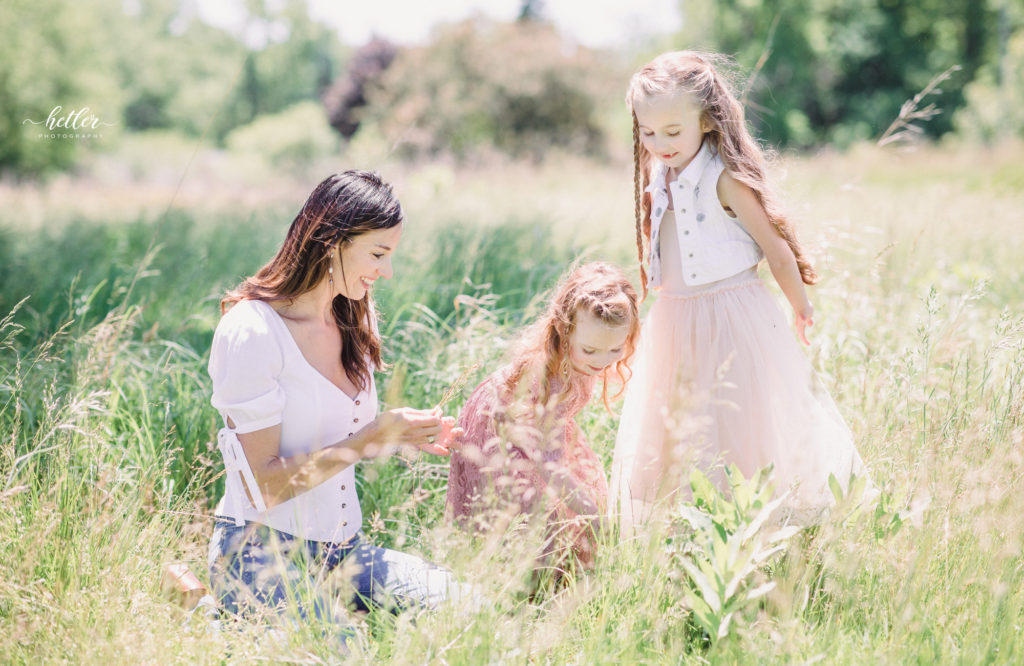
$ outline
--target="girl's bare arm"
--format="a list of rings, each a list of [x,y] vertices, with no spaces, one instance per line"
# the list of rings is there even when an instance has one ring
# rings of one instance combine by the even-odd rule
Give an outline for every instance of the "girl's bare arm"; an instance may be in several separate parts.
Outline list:
[[[732,212],[764,253],[771,272],[794,311],[794,320],[798,335],[805,344],[809,344],[806,334],[806,327],[813,325],[813,308],[810,302],[793,253],[788,244],[775,229],[752,189],[736,180],[727,172],[723,172],[718,182],[718,194],[723,207]]]

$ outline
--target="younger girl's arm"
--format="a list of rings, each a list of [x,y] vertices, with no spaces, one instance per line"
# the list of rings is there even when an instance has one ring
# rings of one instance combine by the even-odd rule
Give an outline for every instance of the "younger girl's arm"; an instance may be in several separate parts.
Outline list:
[[[732,212],[764,253],[771,272],[794,311],[794,321],[798,336],[804,344],[809,344],[805,328],[813,325],[813,308],[809,300],[793,253],[786,241],[777,232],[753,190],[730,175],[727,171],[723,171],[718,181],[717,192],[723,207]]]

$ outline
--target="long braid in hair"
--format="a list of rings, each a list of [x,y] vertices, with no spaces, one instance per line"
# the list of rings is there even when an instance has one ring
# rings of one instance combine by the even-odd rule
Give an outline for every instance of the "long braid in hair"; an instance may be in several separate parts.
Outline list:
[[[702,109],[702,118],[709,125],[705,140],[713,146],[731,175],[739,182],[750,188],[764,209],[772,226],[787,243],[795,258],[803,283],[816,284],[818,277],[809,259],[798,241],[793,227],[768,181],[765,152],[747,129],[743,107],[733,93],[731,84],[723,74],[733,66],[727,57],[715,54],[682,51],[662,54],[646,65],[632,77],[627,95],[627,102],[631,108],[635,101],[651,95],[667,94],[681,90],[694,95]],[[634,144],[634,161],[645,174],[644,160],[650,161],[650,154],[643,150],[638,161]],[[637,120],[634,112],[634,143],[638,138]],[[646,218],[649,226],[649,211]]]
[[[645,231],[649,230],[649,218],[645,219],[643,201],[645,186],[643,182],[646,178],[646,174],[641,173],[640,155],[641,151],[638,122],[634,112],[632,119],[633,125],[634,188],[635,226],[637,249],[641,279],[642,299],[647,297],[647,274],[645,269],[644,244]]]

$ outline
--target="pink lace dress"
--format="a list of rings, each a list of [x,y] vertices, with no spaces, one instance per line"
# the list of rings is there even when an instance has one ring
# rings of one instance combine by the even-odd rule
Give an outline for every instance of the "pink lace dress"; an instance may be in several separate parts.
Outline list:
[[[546,563],[558,566],[571,556],[586,568],[592,566],[594,554],[593,528],[589,520],[577,516],[546,480],[553,473],[563,473],[604,512],[607,506],[608,488],[603,466],[586,441],[574,418],[589,400],[594,383],[593,378],[583,378],[555,408],[549,418],[545,418],[544,408],[529,396],[514,401],[504,384],[510,370],[507,366],[492,374],[476,388],[459,415],[458,423],[466,432],[460,442],[461,449],[451,455],[447,497],[447,516],[469,529],[486,530],[504,527],[511,517],[520,514],[545,518],[547,538],[542,556]],[[552,393],[560,392],[561,386],[552,386]]]

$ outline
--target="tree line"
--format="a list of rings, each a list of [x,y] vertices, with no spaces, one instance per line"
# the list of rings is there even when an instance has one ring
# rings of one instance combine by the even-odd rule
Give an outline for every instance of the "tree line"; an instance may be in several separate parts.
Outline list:
[[[518,20],[508,24],[475,18],[437,29],[427,45],[406,48],[377,39],[356,50],[341,43],[333,29],[311,18],[304,0],[268,3],[250,0],[236,30],[219,29],[200,20],[192,3],[175,0],[81,0],[9,0],[0,24],[0,170],[21,177],[72,167],[86,141],[40,138],[41,125],[60,104],[64,113],[85,108],[121,132],[164,130],[226,146],[233,132],[303,104],[317,104],[341,142],[372,131],[408,156],[467,155],[483,147],[519,157],[539,157],[551,145],[600,156],[608,142],[610,106],[621,112],[621,90],[634,66],[662,49],[700,48],[733,54],[750,121],[760,136],[774,144],[800,148],[876,139],[899,113],[901,106],[943,71],[958,68],[928,99],[938,113],[921,128],[931,138],[954,132],[983,141],[1024,134],[1024,2],[1010,0],[680,0],[685,25],[679,33],[624,53],[566,46],[565,40],[544,18],[543,3],[525,0]]]

